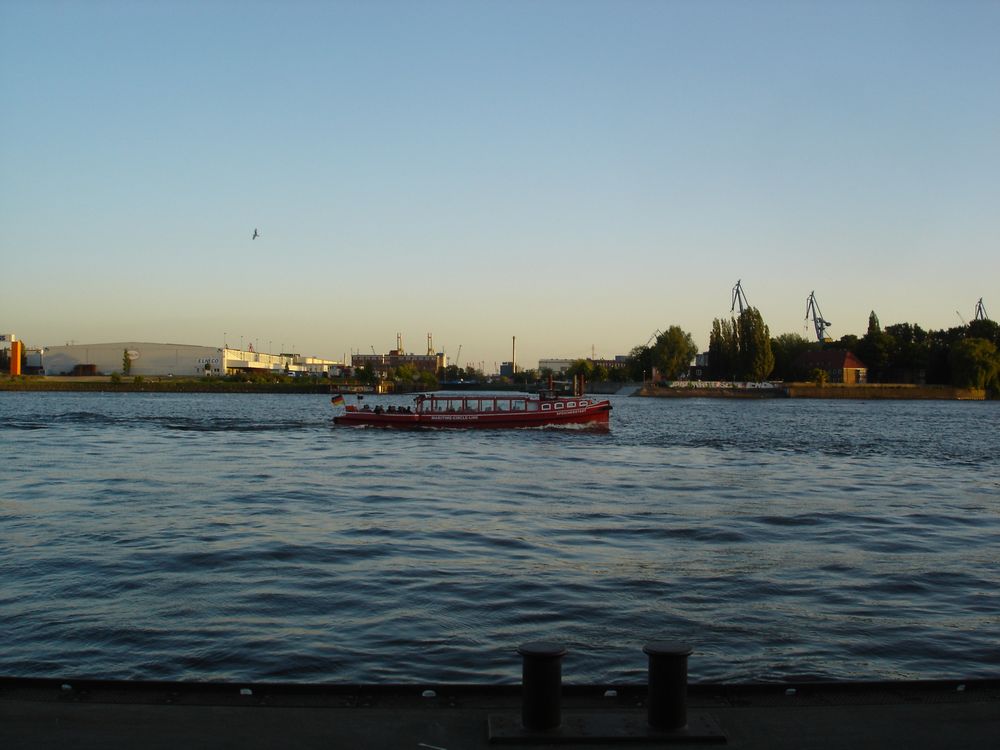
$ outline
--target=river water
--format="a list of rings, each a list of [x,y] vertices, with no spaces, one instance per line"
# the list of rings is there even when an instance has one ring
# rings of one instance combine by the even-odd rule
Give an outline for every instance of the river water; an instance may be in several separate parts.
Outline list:
[[[556,429],[410,432],[334,427],[327,396],[3,393],[0,397],[0,620],[3,624],[0,675],[115,678],[362,683],[516,683],[521,676],[517,645],[539,639],[562,641],[570,651],[562,666],[566,683],[641,683],[645,674],[644,642],[661,637],[691,643],[691,681],[749,681],[997,677],[1000,664],[1000,402],[949,402],[662,400],[615,397],[609,433]]]

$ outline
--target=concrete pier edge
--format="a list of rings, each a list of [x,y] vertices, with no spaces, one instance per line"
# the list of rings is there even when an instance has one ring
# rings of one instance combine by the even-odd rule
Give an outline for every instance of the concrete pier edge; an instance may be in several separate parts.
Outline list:
[[[97,680],[74,678],[0,677],[0,747],[163,748],[180,746],[258,748],[282,746],[309,747],[381,747],[486,748],[498,746],[567,747],[557,736],[516,737],[516,730],[504,736],[502,716],[518,717],[521,705],[520,684],[330,684]],[[1000,678],[913,681],[761,683],[747,684],[691,683],[687,690],[691,719],[710,729],[711,737],[666,736],[646,728],[646,684],[563,685],[562,696],[565,724],[597,727],[595,736],[570,740],[593,748],[650,745],[701,745],[706,741],[733,748],[877,748],[904,743],[909,750],[992,747],[1000,733]],[[491,716],[496,737],[491,743]]]

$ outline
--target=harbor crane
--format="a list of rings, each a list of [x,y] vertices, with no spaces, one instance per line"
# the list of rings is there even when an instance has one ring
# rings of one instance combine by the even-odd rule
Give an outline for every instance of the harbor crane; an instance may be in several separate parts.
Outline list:
[[[975,312],[975,316],[974,320],[989,320],[984,307],[982,298],[980,298],[977,303]]]
[[[740,311],[740,315],[742,315],[745,309],[749,308],[750,306],[744,291],[741,285],[741,280],[738,280],[732,291],[732,295],[731,314],[735,309],[738,304]]]
[[[826,328],[832,324],[823,318],[813,290],[807,299],[807,305],[805,319],[812,318],[816,334],[818,341],[822,343],[832,341],[832,338],[828,336]]]

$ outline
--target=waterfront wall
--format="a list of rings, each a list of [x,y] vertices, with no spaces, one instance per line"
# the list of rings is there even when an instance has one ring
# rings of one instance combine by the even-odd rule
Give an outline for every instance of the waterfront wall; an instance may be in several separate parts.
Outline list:
[[[640,388],[631,395],[643,397],[666,398],[703,398],[754,399],[783,398],[787,395],[783,388],[756,388],[722,387],[712,388],[708,387],[678,388],[668,388],[647,385]]]
[[[786,383],[784,389],[789,398],[856,399],[960,400],[985,400],[985,393],[983,389],[960,388],[944,385],[878,384],[853,385],[849,384],[826,384],[820,387],[814,383]]]
[[[757,383],[753,382],[709,381],[669,381],[667,382],[645,383],[631,395],[664,398],[783,398],[787,395],[780,383],[769,382]]]

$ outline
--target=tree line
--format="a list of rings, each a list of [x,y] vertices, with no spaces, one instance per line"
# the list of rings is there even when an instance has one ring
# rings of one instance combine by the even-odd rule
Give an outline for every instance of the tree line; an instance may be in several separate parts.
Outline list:
[[[870,314],[867,332],[862,336],[846,335],[835,341],[817,342],[792,332],[772,337],[760,311],[749,306],[737,316],[714,320],[709,338],[708,361],[701,377],[714,380],[755,381],[773,380],[790,381],[810,377],[795,362],[804,352],[826,350],[850,351],[867,366],[868,382],[942,384],[986,389],[993,396],[1000,395],[1000,323],[982,319],[949,329],[927,331],[913,323],[899,323],[882,328],[874,311]],[[655,337],[655,341],[632,349],[627,370],[630,380],[646,380],[655,368],[661,379],[674,380],[685,376],[697,351],[690,335],[675,325]]]
[[[788,381],[807,379],[813,376],[795,364],[804,352],[827,350],[850,351],[866,365],[868,382],[942,384],[986,389],[992,396],[1000,396],[1000,324],[987,320],[976,320],[966,325],[943,330],[925,330],[913,323],[898,323],[882,328],[875,312],[870,313],[868,328],[863,336],[848,334],[835,341],[819,342],[791,332],[773,336],[758,309],[748,306],[736,317],[714,319],[709,336],[708,363],[702,370],[702,379],[759,382],[767,380]],[[649,380],[655,374],[664,381],[685,378],[698,351],[691,334],[674,325],[656,333],[646,344],[633,347],[623,367],[609,368],[586,358],[575,361],[566,372],[567,377],[582,375],[589,381],[635,382]],[[403,365],[389,376],[400,384],[412,383],[415,387],[433,387],[434,376]],[[486,380],[481,370],[451,365],[437,376],[441,381]],[[548,370],[523,369],[504,381],[529,385],[556,374]],[[361,379],[377,379],[373,372],[361,371]]]

